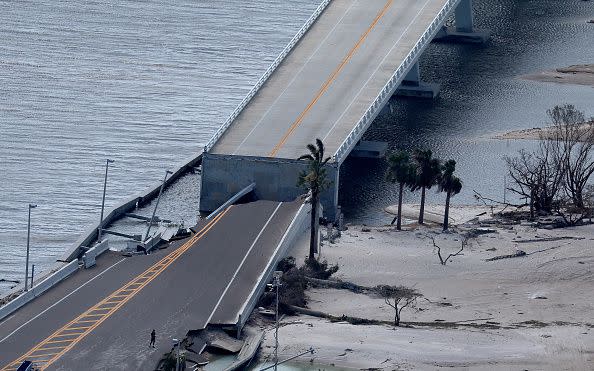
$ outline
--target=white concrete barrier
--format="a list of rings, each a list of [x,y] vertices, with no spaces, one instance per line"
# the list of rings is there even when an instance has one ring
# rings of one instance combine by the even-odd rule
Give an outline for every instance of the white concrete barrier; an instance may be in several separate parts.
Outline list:
[[[78,260],[74,260],[61,268],[52,274],[48,276],[31,289],[28,291],[23,293],[11,301],[0,308],[0,320],[5,318],[26,304],[42,294],[77,271],[78,267]]]
[[[308,227],[309,216],[311,209],[311,204],[304,201],[277,246],[274,253],[271,257],[264,271],[260,276],[257,283],[250,294],[250,295],[239,312],[237,323],[237,331],[240,332],[266,287],[266,283],[270,280],[275,269],[279,261],[284,258],[289,248],[293,246],[297,239]]]
[[[86,251],[82,258],[85,268],[89,268],[95,265],[96,261],[96,258],[109,249],[108,240],[104,240],[97,245]]]

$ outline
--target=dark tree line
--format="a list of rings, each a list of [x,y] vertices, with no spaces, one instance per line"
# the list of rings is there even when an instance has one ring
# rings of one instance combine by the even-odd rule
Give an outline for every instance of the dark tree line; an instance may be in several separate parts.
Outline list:
[[[392,221],[392,224],[397,223],[397,229],[401,230],[401,225],[402,213],[401,213],[403,193],[406,187],[413,191],[421,190],[421,201],[418,222],[424,224],[424,210],[425,206],[426,190],[431,188],[437,185],[439,191],[446,193],[446,201],[444,214],[443,231],[448,229],[450,198],[461,191],[462,187],[462,183],[460,179],[454,175],[456,164],[455,160],[449,160],[443,163],[438,159],[433,157],[432,151],[416,149],[412,154],[404,151],[399,151],[391,154],[388,158],[388,170],[386,176],[387,181],[399,184],[398,208],[397,215]]]

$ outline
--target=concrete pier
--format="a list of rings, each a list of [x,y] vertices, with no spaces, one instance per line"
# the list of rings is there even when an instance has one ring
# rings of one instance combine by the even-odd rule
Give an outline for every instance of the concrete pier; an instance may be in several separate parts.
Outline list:
[[[490,31],[486,30],[476,30],[474,27],[474,23],[472,5],[472,0],[461,0],[456,8],[454,13],[455,17],[455,26],[451,27],[443,26],[441,31],[435,36],[434,41],[458,43],[483,44],[487,42],[490,38]]]
[[[439,84],[423,82],[421,79],[420,74],[419,62],[417,61],[411,68],[394,95],[394,96],[420,98],[435,99],[438,97],[440,90]]]

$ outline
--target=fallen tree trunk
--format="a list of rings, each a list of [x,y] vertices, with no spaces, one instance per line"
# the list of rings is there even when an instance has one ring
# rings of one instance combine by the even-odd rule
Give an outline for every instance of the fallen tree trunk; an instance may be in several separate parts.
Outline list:
[[[377,325],[392,326],[395,324],[391,321],[386,321],[369,319],[357,317],[352,317],[344,315],[340,316],[336,316],[326,313],[296,306],[288,306],[293,312],[329,320],[332,322],[347,322],[354,325]],[[456,328],[461,327],[485,329],[499,329],[504,327],[501,325],[489,322],[485,323],[466,323],[472,321],[482,321],[487,319],[483,318],[482,319],[468,320],[456,322],[449,322],[437,320],[433,322],[400,322],[400,327],[416,327],[445,328]]]
[[[305,279],[311,284],[315,287],[343,289],[351,291],[355,293],[371,293],[376,292],[374,288],[362,286],[350,282],[338,280],[326,280],[308,277],[306,275]]]

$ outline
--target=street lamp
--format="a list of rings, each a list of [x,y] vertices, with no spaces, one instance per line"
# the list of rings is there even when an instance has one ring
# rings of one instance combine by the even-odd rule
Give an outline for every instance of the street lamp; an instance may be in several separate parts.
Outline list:
[[[101,209],[100,220],[98,228],[98,242],[101,242],[101,233],[103,220],[106,191],[107,178],[108,172],[109,164],[115,162],[115,161],[110,159],[106,159],[105,173],[104,184],[102,202]]]
[[[166,182],[167,176],[172,173],[171,171],[167,170],[166,170],[164,178],[161,186],[160,189],[152,215],[148,226],[144,240],[145,241],[148,239],[150,230],[152,225],[153,224],[156,212],[163,190]]]
[[[176,346],[177,347],[176,360],[176,364],[175,371],[179,371],[180,361],[180,340],[179,340],[175,338],[173,339],[174,345],[174,350]]]
[[[28,218],[27,239],[26,259],[25,280],[25,291],[28,291],[28,283],[29,277],[28,275],[29,263],[30,239],[30,229],[31,213],[31,209],[35,208],[38,206],[33,204],[29,204],[28,207]]]
[[[281,271],[274,271],[273,276],[274,277],[273,281],[273,285],[276,289],[275,318],[275,339],[274,362],[274,370],[277,371],[278,361],[278,351],[279,343],[278,339],[279,317],[279,312],[278,314],[279,306],[279,289],[281,285],[281,279],[283,272]]]

